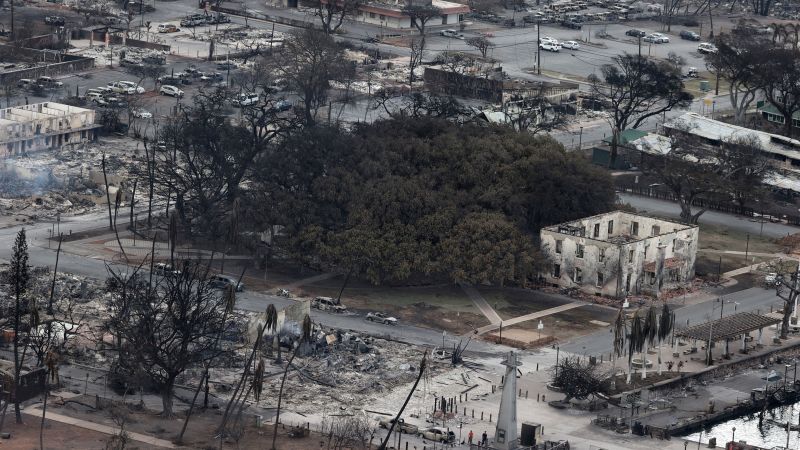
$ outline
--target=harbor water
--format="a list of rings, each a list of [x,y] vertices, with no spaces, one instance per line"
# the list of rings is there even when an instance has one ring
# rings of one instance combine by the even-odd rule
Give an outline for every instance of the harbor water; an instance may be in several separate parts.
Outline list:
[[[743,441],[750,445],[753,445],[767,449],[777,448],[782,449],[800,450],[800,408],[800,402],[790,405],[780,406],[767,410],[763,413],[758,413],[720,423],[702,431],[685,436],[688,441],[701,442],[700,448],[707,448],[708,439],[715,438],[717,447],[723,447],[732,439],[737,442]],[[694,448],[690,443],[689,448]],[[787,433],[787,423],[789,429]]]

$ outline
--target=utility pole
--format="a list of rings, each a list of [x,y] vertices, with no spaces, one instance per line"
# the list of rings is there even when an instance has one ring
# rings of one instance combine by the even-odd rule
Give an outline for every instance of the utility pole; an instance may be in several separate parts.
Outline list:
[[[641,37],[642,36],[638,35],[638,55],[640,60],[642,55],[641,50]]]
[[[10,0],[10,28],[11,26],[10,33],[10,41],[13,42],[16,40],[15,29],[15,19],[14,0]]]
[[[715,95],[719,95],[719,89],[720,73],[718,69],[716,72]]]
[[[541,53],[540,32],[540,26],[541,22],[537,20],[537,74],[541,76]],[[12,24],[12,28],[13,30],[13,26]],[[13,5],[13,0],[12,3]]]
[[[745,258],[745,262],[747,262],[749,250],[749,244],[750,236],[748,232],[747,235],[746,247]]]

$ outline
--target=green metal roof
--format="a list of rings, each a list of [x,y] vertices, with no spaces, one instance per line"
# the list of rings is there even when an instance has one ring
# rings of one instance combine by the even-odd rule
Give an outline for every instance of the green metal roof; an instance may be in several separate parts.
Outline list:
[[[619,145],[625,145],[631,142],[641,138],[649,134],[648,132],[642,131],[635,129],[628,129],[621,132],[619,136]],[[611,144],[612,136],[610,136],[603,139],[603,142]]]
[[[770,103],[766,103],[760,108],[761,112],[764,112],[781,116],[783,115],[775,108],[775,106]],[[794,111],[792,118],[795,120],[800,120],[800,111],[796,111],[795,113]]]

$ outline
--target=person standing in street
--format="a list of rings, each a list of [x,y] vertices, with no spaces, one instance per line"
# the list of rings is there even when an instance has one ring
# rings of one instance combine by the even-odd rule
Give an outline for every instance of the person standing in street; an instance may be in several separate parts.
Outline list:
[[[473,432],[471,429],[468,434],[468,444],[471,445],[472,445],[473,441]]]

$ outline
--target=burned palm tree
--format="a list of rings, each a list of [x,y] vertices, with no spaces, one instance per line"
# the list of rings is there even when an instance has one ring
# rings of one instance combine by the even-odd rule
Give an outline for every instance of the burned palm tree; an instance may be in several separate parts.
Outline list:
[[[647,355],[650,347],[656,342],[658,334],[658,328],[659,324],[658,319],[658,314],[655,306],[651,306],[648,310],[647,314],[645,317],[643,325],[644,337],[644,351],[642,355],[642,379],[646,379],[647,375]]]
[[[205,363],[203,374],[199,381],[191,403],[186,415],[182,428],[176,440],[177,443],[181,443],[200,391],[204,383],[208,383],[209,373],[210,367],[212,360],[210,360]],[[222,318],[222,326],[219,330],[215,338],[215,342],[214,349],[217,349],[229,315],[234,311],[236,297],[235,294],[235,289],[233,285],[229,285],[225,293],[225,309]],[[273,311],[273,314],[276,315],[274,306],[270,304],[267,309],[267,316],[269,321],[270,313],[270,307]]]
[[[626,327],[626,323],[625,312],[621,306],[613,324],[613,331],[614,335],[613,340],[612,363],[615,368],[617,358],[622,356],[624,351]]]
[[[630,332],[628,335],[628,368],[627,383],[630,384],[632,372],[632,363],[633,355],[638,352],[641,352],[645,342],[646,336],[644,332],[643,322],[639,309],[634,314],[631,323]]]
[[[309,316],[307,314],[302,322],[301,333],[297,341],[297,345],[287,363],[280,386],[276,411],[276,417],[273,429],[273,436],[271,450],[276,450],[276,443],[278,426],[280,417],[280,413],[282,400],[282,396],[286,379],[289,371],[298,352],[311,338],[312,326],[312,322]]]
[[[658,340],[658,374],[662,375],[662,347],[663,343],[670,335],[674,327],[675,317],[665,300],[659,317],[658,334],[657,332]]]
[[[272,333],[275,333],[277,326],[277,311],[273,304],[269,304],[266,311],[265,323],[258,327],[253,347],[246,362],[244,370],[240,378],[226,407],[219,430],[220,435],[220,447],[221,449],[223,439],[228,421],[235,409],[235,405],[240,402],[244,403],[245,399],[244,391],[244,387],[251,373],[251,368],[256,354],[258,353],[265,334],[268,330]],[[247,390],[249,395],[250,389]],[[233,288],[233,284],[229,287]]]
[[[419,368],[419,372],[417,378],[414,383],[411,390],[395,418],[391,423],[385,438],[379,447],[379,450],[385,450],[389,439],[392,435],[392,432],[395,426],[399,421],[405,409],[417,387],[425,371],[427,358],[427,349],[423,355]]]

